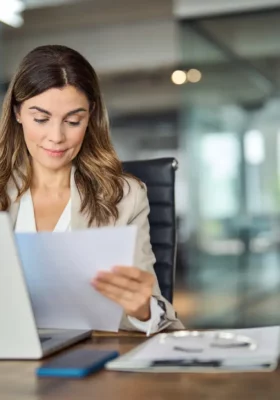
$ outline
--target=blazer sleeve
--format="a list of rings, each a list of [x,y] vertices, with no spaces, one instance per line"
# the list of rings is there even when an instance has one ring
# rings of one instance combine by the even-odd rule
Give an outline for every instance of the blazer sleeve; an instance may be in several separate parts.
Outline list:
[[[137,184],[135,196],[134,208],[132,216],[128,224],[137,226],[138,230],[136,247],[134,259],[134,265],[142,270],[150,272],[156,276],[153,266],[156,260],[152,248],[150,238],[150,229],[148,217],[150,210],[147,194],[147,189],[145,185],[141,186]],[[172,306],[161,294],[157,279],[153,289],[153,297],[157,300],[158,304],[164,312],[162,313],[162,317],[158,327],[158,331],[169,328],[173,330],[180,329],[184,329],[183,324],[177,319],[176,314]],[[120,329],[129,330],[136,330],[135,326],[131,324],[126,315],[124,314],[120,325]]]

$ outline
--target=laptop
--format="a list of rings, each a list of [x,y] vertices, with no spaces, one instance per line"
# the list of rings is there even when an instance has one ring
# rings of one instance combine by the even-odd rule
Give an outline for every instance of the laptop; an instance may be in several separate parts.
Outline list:
[[[12,226],[8,212],[0,212],[0,359],[26,359],[40,359],[51,354],[85,339],[91,336],[92,331],[86,330],[43,330],[37,328],[32,305],[19,256]]]

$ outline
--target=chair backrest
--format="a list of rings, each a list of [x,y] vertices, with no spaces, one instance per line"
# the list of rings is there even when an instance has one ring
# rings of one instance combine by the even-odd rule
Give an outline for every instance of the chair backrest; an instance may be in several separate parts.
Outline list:
[[[147,185],[150,208],[149,223],[150,221],[150,234],[152,247],[156,258],[155,270],[161,291],[163,296],[172,303],[173,297],[173,290],[175,274],[176,256],[177,241],[176,228],[175,203],[174,189],[175,183],[175,174],[178,164],[177,160],[173,158],[161,158],[157,159],[136,161],[123,162],[123,166],[125,171],[132,174],[140,179]]]

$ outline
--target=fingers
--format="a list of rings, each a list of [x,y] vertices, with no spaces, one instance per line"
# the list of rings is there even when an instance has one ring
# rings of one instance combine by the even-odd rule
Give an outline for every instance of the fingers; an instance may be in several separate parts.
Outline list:
[[[152,285],[144,285],[132,280],[127,279],[127,278],[122,276],[118,276],[113,273],[107,272],[100,272],[97,276],[92,282],[93,285],[98,291],[107,296],[116,296],[117,298],[132,301],[134,300],[134,296],[138,294],[148,298],[152,295]]]
[[[121,290],[115,287],[101,284],[98,284],[96,288],[99,292],[111,300],[117,303],[124,309],[126,314],[141,320],[148,320],[150,317],[150,301],[148,297],[141,293],[135,293]]]
[[[132,267],[117,266],[110,271],[102,271],[92,280],[92,284],[98,292],[117,303],[123,307],[127,315],[133,316],[141,320],[146,320],[150,318],[150,297],[151,299],[155,279],[154,275],[148,272],[139,270],[138,268]]]
[[[104,281],[97,279],[96,278],[93,282],[93,286],[101,293],[106,296],[111,298],[113,297],[122,300],[132,301],[135,294],[135,292],[133,292],[126,288],[119,287],[109,282]]]
[[[154,275],[146,271],[143,271],[138,268],[134,267],[119,266],[115,266],[112,270],[114,273],[120,276],[123,276],[135,281],[148,284],[152,284],[152,286],[155,282],[155,279]]]
[[[122,289],[128,290],[131,292],[136,292],[141,291],[141,285],[138,281],[132,280],[127,277],[123,275],[120,275],[116,273],[101,271],[103,272],[99,272],[97,276],[94,280],[94,282],[96,281],[102,283],[112,285]]]

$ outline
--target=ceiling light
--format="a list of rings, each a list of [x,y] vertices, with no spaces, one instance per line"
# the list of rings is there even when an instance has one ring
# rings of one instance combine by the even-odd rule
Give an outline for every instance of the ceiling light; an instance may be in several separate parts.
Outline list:
[[[187,75],[185,71],[181,70],[177,70],[173,72],[171,78],[172,82],[177,85],[181,85],[185,83],[186,83],[187,79]]]
[[[192,83],[196,83],[200,81],[202,77],[202,75],[200,71],[196,69],[190,69],[187,73],[187,77],[188,81]]]
[[[4,2],[0,3],[0,22],[2,22],[15,28],[17,28],[23,25],[23,19],[21,15],[21,12],[26,8],[21,0],[9,0]]]

